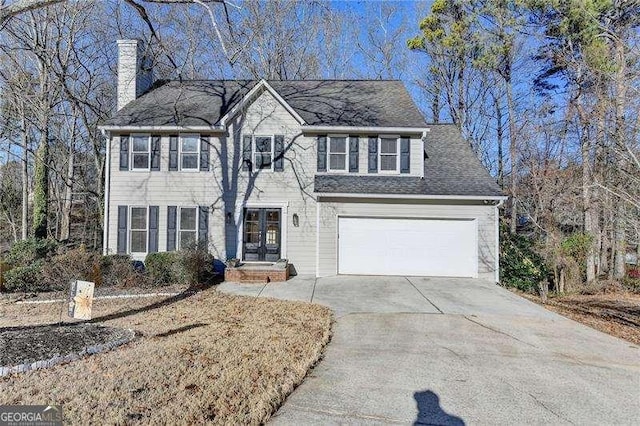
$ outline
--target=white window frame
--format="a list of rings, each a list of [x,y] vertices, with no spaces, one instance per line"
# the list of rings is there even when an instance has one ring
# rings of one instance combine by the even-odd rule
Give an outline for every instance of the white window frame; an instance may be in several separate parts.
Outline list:
[[[326,157],[327,165],[327,171],[331,173],[344,173],[349,171],[349,135],[341,134],[332,134],[327,136],[327,159]],[[345,165],[344,169],[331,169],[331,138],[345,138],[345,153],[344,151],[345,159]],[[342,153],[332,153],[335,154],[344,154]]]
[[[275,143],[275,135],[252,135],[252,157],[251,159],[253,167],[253,172],[268,171],[274,171]],[[256,145],[256,138],[271,138],[271,157],[270,168],[257,168],[256,156],[257,152]]]
[[[378,173],[387,174],[400,174],[400,146],[401,140],[399,135],[378,135]],[[395,170],[382,170],[381,165],[381,158],[384,156],[389,156],[392,154],[383,154],[381,149],[382,139],[396,139],[396,166]]]
[[[132,171],[146,172],[151,170],[151,156],[152,152],[151,141],[151,134],[141,133],[136,134],[131,134],[130,141],[129,157],[130,165],[129,170]],[[143,138],[141,137],[147,138],[147,148],[148,166],[145,168],[138,168],[134,167],[134,154],[137,154],[134,151],[134,138]],[[139,150],[137,153],[139,155],[143,153]]]
[[[137,205],[135,206],[129,206],[129,214],[127,223],[128,249],[128,253],[133,255],[136,254],[144,254],[148,253],[149,247],[149,206],[143,206]],[[131,236],[133,231],[142,231],[142,229],[132,229],[132,213],[133,209],[146,209],[146,226],[145,233],[146,231],[145,245],[146,251],[142,252],[136,252],[132,251],[132,238]]]
[[[198,172],[200,169],[200,159],[201,139],[201,135],[194,133],[186,133],[182,134],[179,134],[178,147],[178,154],[179,170],[186,172]],[[182,146],[183,138],[186,137],[196,137],[198,141],[197,148],[195,152],[187,152],[187,154],[196,154],[197,160],[197,168],[188,168],[186,169],[182,167],[182,159],[183,153]]]
[[[182,247],[182,241],[181,234],[182,230],[181,223],[181,211],[184,209],[195,209],[196,212],[195,217],[195,243],[198,244],[199,232],[199,220],[200,210],[198,206],[179,206],[177,213],[177,236],[176,240],[177,240],[176,248],[181,251]],[[190,232],[193,230],[185,230]]]

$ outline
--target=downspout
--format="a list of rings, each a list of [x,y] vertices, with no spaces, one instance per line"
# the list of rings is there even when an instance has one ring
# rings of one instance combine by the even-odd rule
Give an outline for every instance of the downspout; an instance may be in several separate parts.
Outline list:
[[[495,280],[498,285],[500,282],[500,268],[499,266],[500,252],[499,219],[499,209],[503,204],[505,200],[501,198],[496,205],[495,208],[495,246],[496,250],[495,263],[494,270],[495,268]]]
[[[103,255],[108,255],[109,233],[109,217],[110,211],[109,207],[110,201],[110,191],[111,147],[111,139],[110,132],[109,132],[101,128],[101,134],[106,140],[106,154],[105,165],[104,190],[103,235]]]

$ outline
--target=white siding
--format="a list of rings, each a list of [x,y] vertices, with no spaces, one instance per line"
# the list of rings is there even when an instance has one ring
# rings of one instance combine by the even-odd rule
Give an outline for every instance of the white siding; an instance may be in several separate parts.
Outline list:
[[[315,274],[315,238],[316,222],[315,201],[312,196],[315,167],[315,138],[300,137],[298,123],[268,92],[264,92],[246,111],[230,125],[229,136],[211,136],[210,172],[194,172],[168,171],[169,134],[163,134],[161,140],[161,172],[119,171],[119,137],[114,135],[111,145],[111,172],[110,183],[108,252],[115,253],[117,249],[117,205],[160,205],[159,238],[159,250],[166,251],[167,221],[167,205],[181,206],[210,205],[209,232],[210,251],[218,258],[223,260],[241,254],[237,243],[243,203],[275,204],[288,203],[287,223],[283,223],[283,236],[287,235],[286,252],[282,255],[287,257],[299,273]],[[241,136],[246,133],[269,135],[285,134],[285,146],[291,148],[285,153],[284,172],[261,171],[251,176],[245,171],[240,171],[241,155]],[[225,224],[226,212],[232,213],[234,219],[232,224]],[[299,216],[299,227],[293,227],[293,214]],[[229,166],[221,167],[225,160]]]
[[[333,199],[319,204],[320,208],[319,256],[318,276],[329,276],[337,274],[337,261],[338,251],[337,228],[338,216],[367,217],[427,218],[461,218],[476,219],[478,226],[478,274],[480,278],[495,279],[495,257],[497,252],[495,230],[495,206],[460,204],[438,204],[434,202],[420,201],[399,201],[365,199],[357,202]]]

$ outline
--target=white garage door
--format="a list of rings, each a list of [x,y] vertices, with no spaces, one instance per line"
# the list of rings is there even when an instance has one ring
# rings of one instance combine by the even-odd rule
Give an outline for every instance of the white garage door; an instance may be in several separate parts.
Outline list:
[[[339,217],[339,258],[338,270],[340,274],[470,277],[477,277],[478,266],[477,261],[477,228],[475,220],[408,219],[382,218],[355,218]]]

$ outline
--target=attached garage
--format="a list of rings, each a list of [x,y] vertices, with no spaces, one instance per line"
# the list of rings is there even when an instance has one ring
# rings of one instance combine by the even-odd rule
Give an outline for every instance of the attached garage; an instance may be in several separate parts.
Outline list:
[[[478,236],[477,219],[401,218],[346,217],[338,217],[338,274],[374,275],[400,275],[456,277],[478,277]]]

